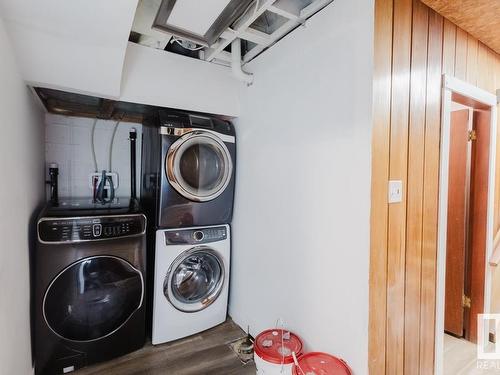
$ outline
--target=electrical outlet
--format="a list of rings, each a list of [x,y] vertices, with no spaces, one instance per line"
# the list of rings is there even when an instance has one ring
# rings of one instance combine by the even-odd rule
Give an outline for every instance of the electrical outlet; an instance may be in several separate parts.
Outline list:
[[[402,180],[391,180],[389,181],[388,196],[388,203],[397,203],[402,202],[403,190]]]
[[[94,188],[94,179],[97,178],[97,182],[96,186],[98,186],[101,180],[102,176],[102,172],[100,173],[93,173],[89,174],[89,187],[92,192]],[[119,182],[118,173],[114,172],[107,172],[106,175],[107,176],[112,178],[113,183],[115,190],[119,188]],[[105,189],[109,190],[109,182],[107,181],[106,180]]]

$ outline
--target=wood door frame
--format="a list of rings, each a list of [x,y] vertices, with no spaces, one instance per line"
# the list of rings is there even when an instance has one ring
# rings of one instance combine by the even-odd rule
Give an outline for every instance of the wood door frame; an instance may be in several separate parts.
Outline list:
[[[493,237],[495,178],[496,144],[497,132],[497,99],[495,95],[451,76],[444,74],[442,78],[442,118],[439,177],[438,220],[438,232],[437,255],[435,337],[435,375],[442,375],[443,367],[444,341],[444,308],[446,265],[446,244],[447,222],[449,150],[451,117],[452,94],[457,94],[474,102],[482,104],[484,109],[490,109],[490,135],[489,166],[487,208],[486,248],[485,267],[485,284],[484,313],[488,313],[490,309],[491,285],[491,272],[488,261],[493,251]]]

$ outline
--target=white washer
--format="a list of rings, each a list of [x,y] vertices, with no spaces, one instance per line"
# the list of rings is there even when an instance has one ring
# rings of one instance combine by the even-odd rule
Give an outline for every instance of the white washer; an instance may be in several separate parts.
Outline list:
[[[230,230],[229,225],[220,225],[216,226],[160,230],[156,231],[154,299],[152,341],[154,345],[171,341],[197,333],[222,323],[226,320],[228,297],[230,261]]]

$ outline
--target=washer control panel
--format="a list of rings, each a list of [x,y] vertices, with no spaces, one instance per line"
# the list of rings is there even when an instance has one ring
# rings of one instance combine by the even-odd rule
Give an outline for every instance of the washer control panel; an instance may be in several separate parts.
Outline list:
[[[77,218],[47,218],[41,219],[38,223],[38,233],[39,241],[46,243],[63,243],[110,239],[140,235],[145,233],[146,227],[146,220],[144,215],[137,215],[87,217]]]
[[[224,225],[219,227],[215,227],[194,229],[188,229],[170,230],[165,232],[166,245],[187,244],[193,245],[198,244],[204,244],[223,240],[227,239],[227,229]]]

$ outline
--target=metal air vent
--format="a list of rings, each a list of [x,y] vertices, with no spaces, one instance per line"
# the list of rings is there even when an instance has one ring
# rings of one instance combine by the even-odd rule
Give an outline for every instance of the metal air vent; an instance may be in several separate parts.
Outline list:
[[[222,33],[232,24],[246,11],[253,0],[214,0],[210,1],[190,0],[163,0],[157,14],[152,26],[155,29],[177,37],[187,39],[204,46],[209,47],[216,42]]]
[[[231,43],[236,40],[241,40],[241,58],[243,66],[298,27],[306,24],[307,20],[334,0],[139,0],[138,7],[129,40],[135,43],[227,66],[232,64]]]

